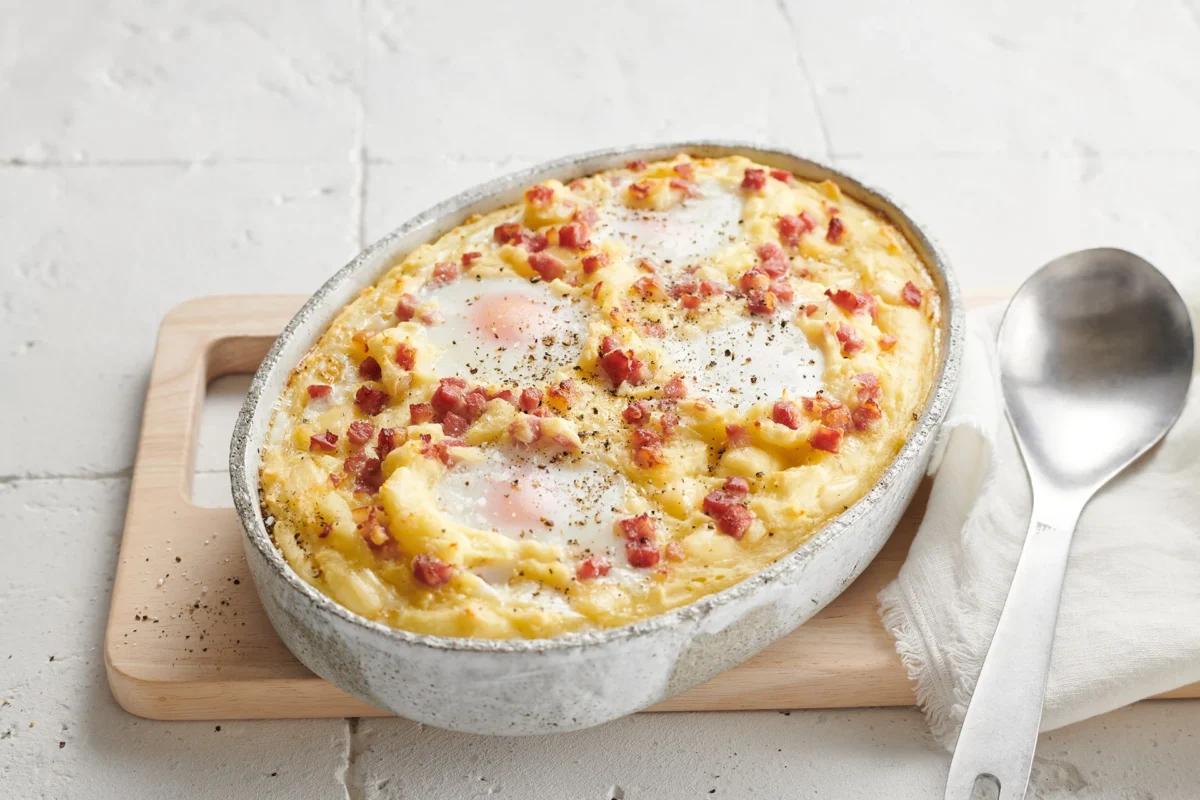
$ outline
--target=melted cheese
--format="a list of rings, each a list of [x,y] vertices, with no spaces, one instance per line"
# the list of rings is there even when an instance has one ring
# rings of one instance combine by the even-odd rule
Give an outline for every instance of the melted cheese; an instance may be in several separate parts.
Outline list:
[[[765,169],[742,158],[694,159],[681,155],[668,161],[532,188],[523,203],[477,217],[399,260],[342,312],[294,371],[276,409],[262,457],[262,499],[278,547],[298,574],[356,613],[403,629],[454,636],[539,637],[628,623],[681,605],[747,577],[794,549],[866,491],[900,448],[928,392],[938,355],[939,297],[915,252],[892,225],[827,182],[816,184],[781,175],[743,185],[748,170]],[[732,478],[745,479],[748,524],[731,531],[705,503]],[[654,534],[649,542],[631,542],[621,522],[645,513]],[[633,377],[614,386],[612,348],[639,362]],[[781,238],[779,219],[801,216],[807,230]]]

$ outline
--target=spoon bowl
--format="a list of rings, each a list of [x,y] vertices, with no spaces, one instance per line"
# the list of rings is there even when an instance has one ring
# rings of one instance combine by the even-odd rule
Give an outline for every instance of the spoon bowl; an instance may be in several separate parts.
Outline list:
[[[1152,446],[1173,425],[1182,410],[1192,373],[1193,341],[1187,306],[1166,278],[1146,260],[1122,250],[1103,248],[1072,253],[1048,263],[1020,288],[1006,312],[999,332],[998,349],[1002,385],[1007,411],[1030,473],[1064,488],[1097,488]]]
[[[1072,538],[1081,511],[1094,493],[1162,438],[1182,413],[1194,366],[1194,342],[1187,307],[1170,282],[1148,262],[1126,251],[1105,248],[1075,252],[1048,263],[1019,288],[1004,316],[998,338],[998,357],[1007,415],[1029,475],[1033,498],[1031,519],[1009,591],[960,731],[947,781],[946,800],[967,800],[981,792],[1006,800],[1018,800],[1025,795],[1037,739],[1060,599]]]

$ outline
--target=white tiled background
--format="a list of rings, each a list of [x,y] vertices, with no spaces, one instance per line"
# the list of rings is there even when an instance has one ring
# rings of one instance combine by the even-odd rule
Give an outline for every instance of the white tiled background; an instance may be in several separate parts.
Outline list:
[[[459,736],[396,720],[159,724],[130,717],[114,705],[104,682],[100,645],[145,382],[158,320],[176,302],[202,293],[309,291],[360,247],[416,211],[473,183],[549,157],[625,142],[721,136],[775,143],[834,163],[894,193],[942,241],[967,291],[1011,287],[1044,260],[1078,247],[1110,243],[1138,251],[1183,281],[1200,277],[1200,0],[1086,3],[840,2],[405,2],[314,0],[302,3],[0,0],[0,419],[0,796],[18,798],[163,797],[430,798],[937,797],[947,761],[911,710],[640,716],[581,733],[519,741]],[[1200,795],[1200,703],[1146,703],[1043,737],[1034,779],[1045,798],[1191,798]],[[211,425],[201,455],[205,491],[220,501],[224,432]]]

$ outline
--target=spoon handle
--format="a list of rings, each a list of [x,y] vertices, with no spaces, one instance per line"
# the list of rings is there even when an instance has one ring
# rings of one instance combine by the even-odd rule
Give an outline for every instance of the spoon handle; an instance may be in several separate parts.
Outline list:
[[[1064,504],[1054,503],[1053,514],[1040,513],[1037,501],[1011,585],[964,720],[951,763],[945,796],[946,800],[969,800],[978,777],[1001,800],[1019,800],[1025,795],[1037,739],[1063,581],[1078,512],[1062,514]]]

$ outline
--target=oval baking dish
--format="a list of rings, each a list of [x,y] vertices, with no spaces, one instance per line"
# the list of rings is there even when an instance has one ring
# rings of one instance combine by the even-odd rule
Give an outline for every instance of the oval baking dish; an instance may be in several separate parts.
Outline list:
[[[812,616],[853,581],[880,549],[911,498],[927,467],[935,435],[954,392],[962,346],[963,311],[954,282],[942,257],[920,229],[892,201],[839,172],[787,152],[734,143],[688,142],[645,147],[629,147],[565,158],[492,181],[428,210],[373,245],[333,276],[290,321],[256,373],[235,429],[231,449],[232,494],[246,533],[245,550],[255,584],[272,624],[291,651],[314,672],[363,700],[415,720],[455,730],[489,734],[531,734],[583,728],[644,708],[742,661]],[[887,218],[908,240],[928,270],[941,297],[940,357],[928,398],[903,447],[866,494],[791,553],[739,583],[662,614],[627,625],[539,639],[481,639],[420,635],[366,619],[337,604],[294,573],[272,541],[260,506],[259,459],[273,409],[291,371],[340,311],[400,256],[456,227],[471,215],[485,213],[517,201],[526,186],[553,178],[565,182],[638,159],[653,161],[681,152],[703,157],[742,155],[768,166],[788,170],[805,180],[834,180],[847,195]]]

